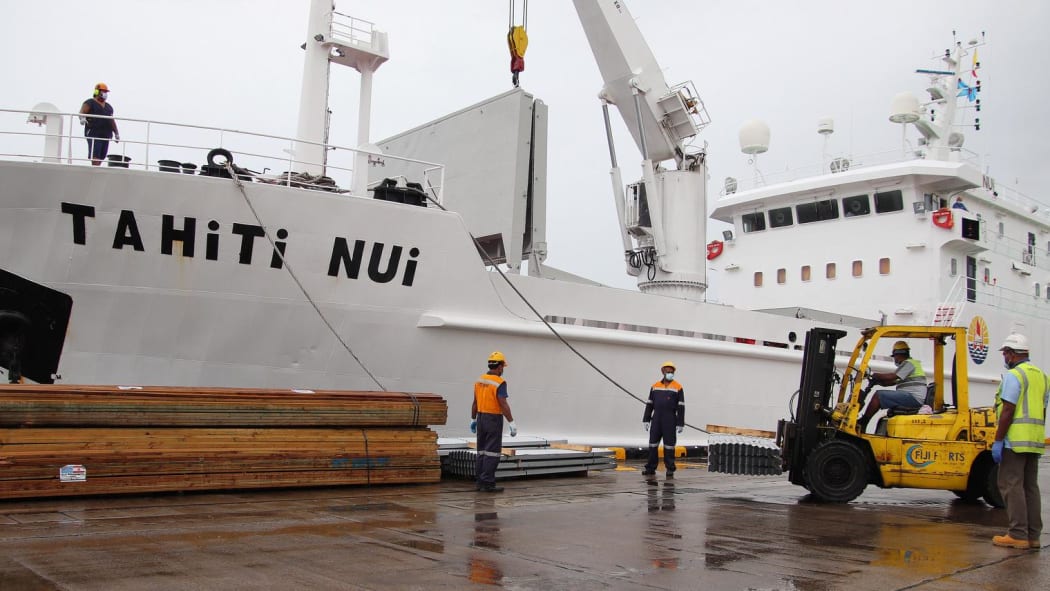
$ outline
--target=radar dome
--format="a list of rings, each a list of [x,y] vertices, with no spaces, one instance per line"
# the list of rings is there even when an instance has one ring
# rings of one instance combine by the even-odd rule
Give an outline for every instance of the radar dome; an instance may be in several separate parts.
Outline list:
[[[828,135],[834,133],[834,123],[832,118],[828,117],[819,119],[817,123],[817,130],[818,134],[823,135]]]
[[[891,103],[891,112],[889,118],[891,122],[904,124],[915,122],[920,118],[919,111],[919,101],[912,93],[906,91],[898,94],[894,97]]]
[[[758,120],[749,120],[742,125],[739,132],[739,139],[741,151],[746,154],[750,155],[763,153],[767,151],[769,147],[770,137],[770,130],[768,126],[765,122]]]

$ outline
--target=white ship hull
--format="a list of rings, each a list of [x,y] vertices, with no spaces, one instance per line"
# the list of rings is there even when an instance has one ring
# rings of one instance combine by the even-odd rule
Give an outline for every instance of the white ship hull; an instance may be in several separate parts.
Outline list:
[[[234,224],[259,225],[232,180],[111,168],[1,162],[3,189],[0,205],[0,268],[70,295],[74,305],[58,372],[62,383],[138,384],[369,389],[439,393],[449,400],[447,433],[465,433],[474,382],[491,350],[506,352],[512,406],[523,433],[598,442],[643,440],[641,403],[613,386],[554,337],[497,275],[484,269],[458,215],[439,210],[261,184],[247,184],[246,192],[265,227],[286,230],[286,262],[329,323],[379,382],[374,382],[336,339],[285,268],[272,268],[273,250],[264,238],[254,238],[250,261],[243,262],[243,232],[234,234]],[[618,289],[512,275],[511,280],[578,350],[643,401],[662,361],[674,358],[687,395],[687,422],[701,427],[710,423],[771,430],[788,411],[788,401],[798,381],[801,351],[733,342],[739,338],[801,346],[809,322]],[[345,264],[329,275],[334,247],[344,240],[351,255],[359,240],[363,259],[357,278],[348,278]],[[186,242],[173,240],[170,254],[164,254],[163,216],[172,216],[172,228],[183,231],[193,219],[193,257],[183,250]],[[387,272],[392,248],[402,250],[389,282],[369,275],[369,259],[383,245],[375,272]],[[565,318],[604,324],[605,328],[566,324]],[[75,225],[83,223],[82,245],[77,243]],[[682,440],[695,441],[704,436],[692,430]]]

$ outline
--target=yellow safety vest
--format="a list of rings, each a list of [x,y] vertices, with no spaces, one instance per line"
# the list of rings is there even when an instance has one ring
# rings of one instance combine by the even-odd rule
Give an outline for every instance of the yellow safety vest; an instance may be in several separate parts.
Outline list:
[[[1012,422],[1005,436],[1010,444],[1010,449],[1016,453],[1043,453],[1045,446],[1045,421],[1047,404],[1050,397],[1050,380],[1040,369],[1028,362],[1023,362],[1009,371],[1017,378],[1021,386],[1020,395],[1016,405]],[[995,397],[995,407],[997,422],[1001,414],[1003,403],[1001,398],[1002,388],[1001,383]]]

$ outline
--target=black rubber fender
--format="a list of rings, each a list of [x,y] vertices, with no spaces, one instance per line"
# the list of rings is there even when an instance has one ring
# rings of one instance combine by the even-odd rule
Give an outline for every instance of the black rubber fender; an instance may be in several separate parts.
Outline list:
[[[208,164],[212,166],[225,167],[225,163],[219,164],[215,162],[215,158],[220,156],[225,158],[226,163],[233,164],[233,157],[231,152],[223,148],[214,148],[207,155]]]

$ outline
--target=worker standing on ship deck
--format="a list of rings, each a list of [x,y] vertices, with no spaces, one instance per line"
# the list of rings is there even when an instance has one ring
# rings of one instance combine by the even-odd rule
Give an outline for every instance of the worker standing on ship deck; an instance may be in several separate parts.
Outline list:
[[[674,380],[675,364],[669,360],[661,366],[663,378],[652,385],[643,416],[643,423],[649,434],[648,460],[642,474],[648,476],[654,475],[659,459],[659,446],[662,439],[664,448],[664,461],[667,477],[672,478],[676,469],[675,459],[676,435],[683,431],[685,410],[684,390],[681,384]]]
[[[476,456],[477,491],[492,493],[502,492],[503,488],[495,486],[495,473],[501,458],[503,419],[507,419],[511,437],[516,437],[517,430],[508,401],[508,391],[507,384],[502,375],[507,364],[505,356],[497,350],[488,357],[488,372],[480,377],[474,385],[474,399],[471,410],[471,431],[477,435]]]
[[[99,83],[95,85],[92,97],[84,101],[79,112],[81,114],[80,123],[85,126],[85,135],[88,145],[88,153],[92,166],[100,166],[102,161],[107,157],[110,137],[116,142],[120,142],[120,136],[116,121],[113,117],[114,111],[112,105],[107,102],[109,89],[105,83]]]

